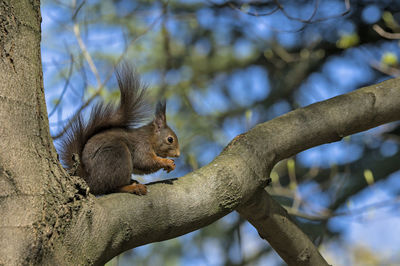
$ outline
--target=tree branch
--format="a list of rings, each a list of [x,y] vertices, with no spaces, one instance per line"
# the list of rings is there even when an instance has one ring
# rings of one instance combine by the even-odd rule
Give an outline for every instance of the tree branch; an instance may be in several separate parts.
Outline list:
[[[69,231],[54,248],[62,251],[54,253],[60,256],[70,254],[68,260],[74,264],[89,263],[102,264],[123,251],[152,242],[166,240],[198,229],[215,221],[231,211],[236,209],[254,225],[262,236],[266,238],[288,264],[292,264],[293,260],[300,265],[309,265],[317,261],[326,264],[315,247],[313,248],[307,238],[290,220],[282,207],[270,200],[268,194],[262,190],[267,184],[270,171],[277,162],[299,152],[324,143],[339,141],[345,136],[400,119],[400,79],[393,79],[299,109],[267,122],[258,125],[246,133],[238,136],[225,148],[223,152],[208,165],[176,180],[150,185],[148,195],[142,196],[115,193],[98,198],[90,197],[85,201],[70,227]],[[256,218],[260,213],[253,211],[246,211],[260,208],[269,215]],[[68,259],[64,257],[52,258],[55,262]],[[254,207],[255,199],[262,201],[259,207]],[[294,237],[287,233],[293,231]]]
[[[238,212],[255,227],[256,227],[261,237],[269,242],[270,244],[281,257],[288,265],[328,265],[317,249],[307,236],[302,232],[292,220],[285,209],[272,199],[265,190],[259,190],[249,202],[242,207],[238,208]]]

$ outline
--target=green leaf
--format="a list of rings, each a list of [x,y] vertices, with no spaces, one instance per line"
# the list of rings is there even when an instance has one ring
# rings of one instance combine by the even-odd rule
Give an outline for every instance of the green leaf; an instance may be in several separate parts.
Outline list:
[[[297,188],[297,184],[295,180],[295,160],[291,158],[287,160],[287,163],[288,173],[290,177],[289,189],[294,190]]]
[[[253,115],[252,110],[246,110],[245,115],[247,124],[248,123],[250,123],[252,118],[252,113]]]
[[[366,169],[365,171],[364,169],[364,177],[368,185],[372,185],[374,182],[374,177],[372,171],[370,169]]]
[[[250,10],[250,5],[246,3],[247,4],[243,4],[240,8],[241,11],[245,13],[249,12]]]
[[[272,50],[271,49],[267,49],[264,51],[264,55],[266,59],[271,59],[273,56],[274,55]]]
[[[394,66],[398,64],[398,59],[396,54],[391,52],[385,52],[382,57],[381,60],[382,63],[389,66]]]
[[[290,174],[294,174],[295,172],[295,161],[291,158],[287,160],[287,163],[288,171]]]
[[[392,14],[393,13],[391,13],[387,11],[385,11],[382,16],[383,19],[385,23],[389,28],[393,28],[398,26],[398,25],[395,20]]]
[[[346,34],[342,35],[340,39],[338,40],[336,44],[338,48],[345,49],[355,46],[359,43],[359,37],[357,33],[354,33],[350,34]]]
[[[272,183],[278,183],[279,181],[279,173],[278,175],[277,171],[273,171],[275,170],[271,171],[270,176]]]

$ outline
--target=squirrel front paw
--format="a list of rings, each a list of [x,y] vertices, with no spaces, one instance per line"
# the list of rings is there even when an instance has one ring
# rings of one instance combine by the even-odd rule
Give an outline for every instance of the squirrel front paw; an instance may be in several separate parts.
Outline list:
[[[168,172],[166,173],[168,173],[174,170],[176,166],[174,160],[170,159],[165,159],[165,165],[163,167],[164,170]]]

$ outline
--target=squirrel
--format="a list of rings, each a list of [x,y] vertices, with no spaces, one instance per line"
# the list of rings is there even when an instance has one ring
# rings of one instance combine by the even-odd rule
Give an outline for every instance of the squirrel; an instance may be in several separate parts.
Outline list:
[[[148,193],[145,185],[131,181],[131,174],[149,174],[162,169],[169,172],[175,169],[175,161],[165,157],[179,157],[180,153],[178,139],[173,130],[166,123],[166,101],[159,101],[156,107],[154,119],[149,123],[139,127],[148,117],[148,105],[146,99],[146,87],[142,84],[138,75],[129,65],[126,64],[115,71],[121,96],[118,106],[110,103],[106,104],[102,101],[96,104],[91,111],[88,122],[85,122],[81,114],[73,121],[62,142],[60,151],[61,159],[68,169],[76,168],[75,173],[86,181],[92,194],[99,195],[117,192],[124,192],[142,195]]]

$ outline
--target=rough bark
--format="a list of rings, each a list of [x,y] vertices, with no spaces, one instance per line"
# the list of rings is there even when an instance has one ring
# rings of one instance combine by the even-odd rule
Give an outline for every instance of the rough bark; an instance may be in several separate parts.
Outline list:
[[[72,200],[75,196],[74,181],[65,174],[57,159],[57,155],[50,137],[46,108],[43,91],[42,69],[40,56],[41,20],[39,1],[0,1],[0,142],[0,265],[40,264],[46,254],[51,253],[54,240],[62,234],[66,224],[63,220],[71,217],[73,204]]]
[[[2,190],[0,194],[0,265],[39,264],[68,265],[102,264],[123,251],[145,244],[172,238],[200,228],[215,221],[235,209],[252,223],[289,265],[322,265],[326,263],[308,239],[291,221],[284,210],[263,190],[267,183],[270,171],[277,162],[301,151],[321,144],[340,140],[344,136],[358,132],[389,122],[400,119],[400,83],[398,79],[388,81],[297,110],[257,126],[245,134],[239,136],[227,146],[225,150],[207,166],[178,179],[150,185],[150,192],[145,196],[116,193],[97,198],[87,193],[86,186],[79,178],[68,176],[59,164],[49,133],[47,116],[44,99],[40,55],[40,14],[38,1],[0,1],[0,32],[1,36],[0,87],[0,183]]]

